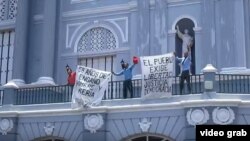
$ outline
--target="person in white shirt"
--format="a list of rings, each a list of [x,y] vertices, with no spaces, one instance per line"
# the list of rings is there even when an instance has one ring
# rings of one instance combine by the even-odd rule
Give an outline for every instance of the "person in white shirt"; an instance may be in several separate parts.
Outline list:
[[[180,62],[182,69],[180,79],[180,94],[184,93],[183,92],[184,85],[184,81],[186,80],[188,88],[189,93],[191,93],[190,77],[190,73],[188,72],[190,72],[191,60],[191,56],[190,47],[187,52],[184,53],[184,57],[179,58],[178,55],[177,57],[175,51],[174,54],[176,56],[176,60],[179,62]]]

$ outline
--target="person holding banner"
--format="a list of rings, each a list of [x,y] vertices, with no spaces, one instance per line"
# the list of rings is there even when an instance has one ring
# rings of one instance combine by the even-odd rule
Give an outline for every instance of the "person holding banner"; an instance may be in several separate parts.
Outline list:
[[[121,62],[121,66],[123,70],[122,71],[118,73],[113,72],[111,73],[117,76],[119,76],[124,75],[124,79],[125,79],[123,83],[123,96],[126,100],[127,96],[127,91],[129,91],[131,95],[131,98],[133,98],[133,93],[132,78],[132,71],[136,63],[137,65],[137,62],[133,61],[133,65],[129,66],[130,65],[122,60]]]
[[[182,69],[181,75],[180,78],[180,94],[184,93],[183,92],[184,85],[184,81],[186,80],[189,93],[191,93],[190,77],[190,73],[188,72],[190,72],[191,64],[191,54],[190,49],[189,47],[187,52],[184,52],[184,57],[180,58],[177,56],[176,55],[175,51],[174,54],[176,56],[176,60],[179,62],[180,62]]]

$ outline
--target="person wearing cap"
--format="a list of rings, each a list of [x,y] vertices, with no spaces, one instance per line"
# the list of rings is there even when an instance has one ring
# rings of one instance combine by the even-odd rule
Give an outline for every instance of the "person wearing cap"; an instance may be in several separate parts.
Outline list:
[[[67,82],[68,81],[67,85],[74,86],[75,84],[76,76],[76,72],[73,72],[71,68],[67,65],[66,68],[66,70],[68,74]]]
[[[133,98],[133,93],[132,78],[132,71],[136,63],[134,61],[133,65],[129,66],[129,65],[126,61],[125,63],[122,59],[121,63],[122,71],[118,73],[113,72],[111,73],[117,76],[119,76],[124,75],[123,90],[123,96],[126,100],[127,96],[127,92],[129,91],[131,95],[131,98]]]

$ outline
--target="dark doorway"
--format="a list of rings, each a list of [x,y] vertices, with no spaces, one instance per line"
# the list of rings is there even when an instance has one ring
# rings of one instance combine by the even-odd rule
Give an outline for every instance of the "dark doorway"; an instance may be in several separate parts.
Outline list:
[[[182,18],[184,19],[179,20],[176,25],[177,26],[178,24],[180,32],[184,33],[185,28],[186,29],[189,31],[189,35],[193,37],[193,44],[191,48],[191,56],[192,60],[191,71],[192,74],[195,74],[195,34],[193,29],[194,27],[194,22],[191,20],[187,18]],[[182,47],[182,39],[179,38],[177,34],[176,33],[175,42],[175,51],[178,57],[182,57],[183,56]],[[180,68],[179,63],[176,63],[176,75],[179,75],[180,73]]]

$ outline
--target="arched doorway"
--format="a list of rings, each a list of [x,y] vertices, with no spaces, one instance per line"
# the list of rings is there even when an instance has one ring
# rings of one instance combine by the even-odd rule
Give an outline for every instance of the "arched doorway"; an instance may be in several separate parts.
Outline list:
[[[188,30],[188,34],[193,38],[193,41],[191,49],[191,56],[192,60],[191,71],[192,74],[195,74],[195,34],[193,29],[195,26],[194,22],[191,19],[187,18],[183,18],[181,19],[177,22],[175,26],[179,25],[179,29],[181,33],[184,33],[185,28],[186,29]],[[182,44],[183,42],[181,38],[180,39],[176,33],[175,40],[175,51],[177,55],[177,56],[182,57],[183,55],[182,48]],[[178,65],[176,65],[176,75],[180,74],[180,66]]]
[[[143,134],[137,135],[130,137],[126,138],[123,140],[121,141],[174,141],[174,140],[165,136],[156,134],[151,134],[147,133],[149,134]]]

